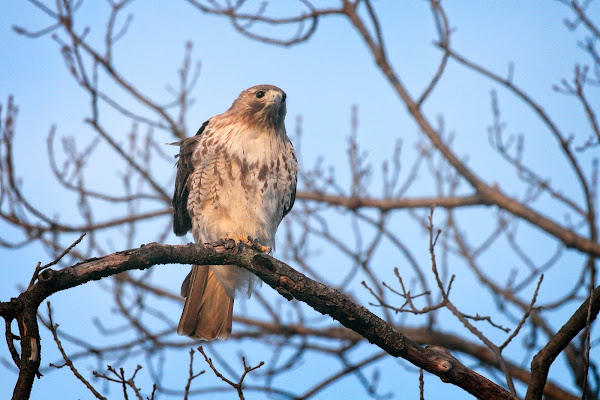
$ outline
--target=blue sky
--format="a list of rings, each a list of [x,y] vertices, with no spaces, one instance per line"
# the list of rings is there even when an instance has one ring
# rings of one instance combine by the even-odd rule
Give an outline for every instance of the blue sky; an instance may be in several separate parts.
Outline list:
[[[118,68],[153,99],[171,100],[165,86],[175,84],[186,41],[194,41],[193,55],[202,65],[187,123],[188,135],[210,116],[225,111],[240,91],[257,83],[273,83],[288,92],[288,131],[293,131],[297,115],[303,116],[303,154],[306,168],[323,156],[326,165],[333,165],[340,183],[347,183],[346,143],[350,130],[351,106],[359,107],[358,138],[374,165],[373,196],[380,194],[379,163],[391,155],[395,141],[400,138],[404,141],[403,165],[410,166],[420,132],[375,65],[362,40],[346,21],[338,17],[322,19],[310,41],[288,48],[266,45],[238,35],[226,19],[203,15],[183,1],[159,2],[134,2],[128,10],[135,15],[128,33],[117,45],[114,56]],[[73,136],[81,147],[89,142],[91,133],[82,121],[88,114],[89,104],[65,69],[57,43],[48,36],[33,40],[16,35],[11,29],[14,24],[34,30],[47,26],[47,18],[28,2],[7,1],[0,4],[0,104],[5,104],[8,95],[13,95],[20,109],[15,146],[18,173],[23,179],[23,191],[39,201],[36,205],[51,214],[60,214],[64,219],[75,218],[65,206],[74,200],[56,189],[56,183],[47,168],[46,137],[52,125],[56,125],[58,136]],[[583,132],[582,111],[577,104],[552,91],[552,85],[571,76],[575,62],[586,62],[586,56],[576,45],[582,33],[567,30],[562,21],[570,12],[557,1],[506,1],[483,0],[475,3],[447,2],[447,13],[453,28],[453,47],[503,76],[514,62],[514,82],[537,99],[565,132]],[[510,134],[522,133],[526,139],[525,160],[545,171],[562,190],[570,191],[573,179],[547,132],[527,107],[503,89],[451,62],[443,80],[423,108],[431,121],[443,114],[446,128],[455,134],[455,152],[466,156],[488,183],[497,182],[508,194],[518,195],[522,189],[513,172],[505,170],[503,160],[488,149],[487,128],[491,121],[490,90],[495,89]],[[416,96],[434,72],[441,54],[433,45],[434,29],[427,1],[376,1],[391,62],[411,93]],[[102,285],[93,284],[51,297],[58,319],[64,328],[92,335],[95,329],[90,322],[92,316],[110,312]],[[18,288],[26,285],[37,261],[48,262],[48,256],[37,245],[14,251],[0,250],[0,299],[4,300],[19,293]],[[35,385],[33,398],[47,398],[47,391],[58,387],[80,398],[89,398],[65,370],[51,372]],[[79,27],[90,26],[90,39],[99,44],[107,10],[104,2],[87,2],[81,7]],[[399,226],[406,226],[406,237],[414,237],[420,259],[427,260],[426,237],[404,212],[393,215]],[[112,165],[108,150],[105,158],[93,161],[107,163],[87,177],[100,187],[109,188],[121,172]],[[349,398],[357,389],[356,382],[350,381],[322,394],[322,398]],[[177,289],[187,267],[174,267],[175,273],[163,273],[162,286]],[[104,121],[114,135],[121,138],[132,128],[117,117]],[[470,232],[486,231],[490,224],[475,211],[468,213]],[[465,394],[428,376],[426,386],[463,399]],[[436,193],[425,176],[410,190],[409,195],[426,196]],[[399,398],[416,398],[416,374],[408,374]],[[548,241],[528,240],[525,245],[540,259],[547,253]],[[493,252],[488,259],[490,274],[507,274],[506,267]],[[403,265],[400,255],[381,254],[382,269]],[[467,302],[471,280],[456,281],[456,297]],[[561,279],[575,279],[567,274],[548,277],[547,294],[560,287]],[[49,338],[44,343],[44,362],[57,360]],[[15,375],[1,373],[0,387],[11,386]],[[162,183],[171,180],[173,170],[157,171]],[[2,237],[15,231],[0,222]],[[136,246],[153,237],[142,233]],[[523,226],[524,232],[539,236],[536,230]],[[586,155],[585,168],[589,170],[592,155]],[[180,239],[170,236],[167,243],[180,243]],[[304,360],[305,364],[318,365],[317,360]],[[365,296],[358,285],[353,291]],[[385,377],[397,376],[386,370]],[[165,135],[164,142],[174,141]]]

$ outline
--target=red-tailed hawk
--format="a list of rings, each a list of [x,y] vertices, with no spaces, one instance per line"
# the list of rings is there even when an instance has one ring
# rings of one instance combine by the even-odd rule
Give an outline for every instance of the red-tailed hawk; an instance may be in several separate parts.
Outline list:
[[[173,199],[174,233],[182,236],[191,229],[196,243],[212,243],[224,238],[238,238],[247,235],[272,248],[275,242],[275,233],[281,221],[294,205],[297,177],[297,163],[292,144],[287,136],[284,121],[286,113],[286,93],[273,85],[258,85],[243,91],[226,112],[211,118],[202,125],[196,135],[181,141]],[[194,266],[182,284],[181,293],[186,300],[178,328],[179,334],[206,340],[229,338],[231,334],[233,305],[236,294],[243,293],[250,295],[257,281],[256,277],[246,270],[231,265],[213,265],[209,266]]]

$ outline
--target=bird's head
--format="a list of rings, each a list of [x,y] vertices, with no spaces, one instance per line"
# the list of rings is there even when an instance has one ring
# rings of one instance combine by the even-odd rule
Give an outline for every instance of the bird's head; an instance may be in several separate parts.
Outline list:
[[[243,91],[232,105],[229,111],[241,115],[248,125],[258,127],[262,129],[273,129],[277,131],[284,129],[284,120],[286,113],[286,93],[278,87],[271,85],[257,85]]]

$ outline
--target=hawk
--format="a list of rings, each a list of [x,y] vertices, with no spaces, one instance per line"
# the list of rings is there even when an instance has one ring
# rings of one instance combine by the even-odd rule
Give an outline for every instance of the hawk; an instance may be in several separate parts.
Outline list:
[[[297,177],[297,162],[292,144],[287,136],[284,121],[286,113],[286,93],[273,85],[258,85],[243,91],[228,110],[203,123],[196,135],[176,143],[180,146],[173,200],[174,234],[181,236],[191,230],[196,243],[213,243],[224,238],[245,241],[250,237],[258,241],[266,252],[274,246],[276,230],[282,220],[291,210],[295,200]],[[231,336],[233,303],[236,295],[245,293],[250,296],[257,281],[256,276],[244,269],[230,265],[216,265],[204,266],[194,265],[182,284],[181,294],[186,300],[178,328],[178,334],[205,340],[227,339]]]

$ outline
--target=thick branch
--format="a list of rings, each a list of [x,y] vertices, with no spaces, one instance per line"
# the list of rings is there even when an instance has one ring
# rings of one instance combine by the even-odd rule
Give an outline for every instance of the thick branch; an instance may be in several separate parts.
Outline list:
[[[406,337],[373,313],[341,293],[309,278],[283,263],[267,255],[248,249],[237,254],[219,253],[210,245],[162,245],[153,243],[139,248],[116,253],[96,259],[90,259],[58,271],[47,269],[40,274],[39,281],[30,287],[16,299],[10,300],[28,308],[20,308],[25,315],[34,316],[33,322],[26,318],[20,331],[24,340],[21,358],[26,361],[34,355],[33,350],[27,348],[27,335],[36,339],[39,347],[39,338],[35,314],[40,303],[54,293],[88,282],[133,269],[146,269],[157,264],[177,263],[203,265],[236,265],[251,271],[289,300],[295,298],[306,303],[319,312],[329,315],[346,327],[355,331],[394,357],[400,357],[438,376],[445,382],[453,383],[479,398],[494,399],[515,398],[500,386],[464,366],[445,349],[433,346],[424,348]],[[18,379],[33,383],[34,371],[22,369]],[[35,325],[31,334],[29,323]],[[39,367],[39,352],[36,360]],[[17,398],[27,398],[28,394]]]
[[[583,304],[578,309],[557,333],[534,357],[531,363],[531,367],[532,375],[530,384],[526,395],[526,399],[541,399],[549,370],[555,359],[562,351],[586,325],[588,318],[588,310],[590,310],[589,320],[592,321],[596,318],[600,309],[600,287],[597,287]],[[590,308],[590,300],[592,303]]]

